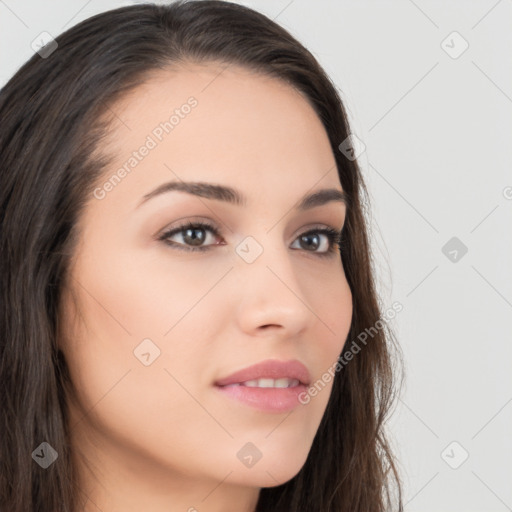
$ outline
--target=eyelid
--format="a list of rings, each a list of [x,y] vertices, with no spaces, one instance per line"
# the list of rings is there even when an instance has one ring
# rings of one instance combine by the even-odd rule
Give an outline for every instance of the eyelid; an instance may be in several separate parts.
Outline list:
[[[168,241],[169,237],[182,232],[191,227],[201,228],[207,231],[211,231],[214,236],[223,238],[220,230],[212,221],[202,218],[196,220],[193,218],[188,218],[179,224],[174,223],[169,227],[163,230],[160,234],[156,236],[157,240],[161,241],[174,248],[188,252],[206,252],[219,245],[227,245],[224,243],[219,243],[195,247],[184,244]],[[300,237],[313,233],[320,233],[327,237],[329,241],[329,248],[325,251],[321,252],[304,250],[305,253],[310,252],[313,256],[326,257],[338,252],[336,248],[342,249],[345,244],[344,235],[345,222],[340,230],[332,225],[317,222],[302,227],[300,231],[296,233],[292,243],[295,243]]]
[[[206,226],[214,232],[217,236],[221,236],[222,228],[219,228],[217,223],[207,218],[199,216],[194,216],[190,217],[185,217],[181,219],[178,219],[166,227],[153,237],[158,240],[163,235],[167,235],[171,232],[176,230],[183,229],[188,225],[193,225],[195,226],[202,225]],[[346,223],[344,219],[341,227],[339,230],[333,223],[325,222],[314,222],[301,227],[300,229],[296,230],[295,238],[306,233],[311,230],[329,228],[342,232],[345,228]]]

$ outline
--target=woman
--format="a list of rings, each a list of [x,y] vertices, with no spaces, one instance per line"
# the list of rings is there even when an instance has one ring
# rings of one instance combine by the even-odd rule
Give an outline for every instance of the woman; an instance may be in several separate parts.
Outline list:
[[[149,4],[120,8],[94,16],[63,33],[33,57],[10,79],[0,93],[1,209],[1,333],[2,433],[1,510],[19,511],[266,511],[376,511],[401,509],[400,481],[383,428],[393,399],[392,334],[383,324],[376,294],[362,204],[364,187],[356,161],[345,151],[350,132],[344,109],[336,90],[312,55],[283,28],[251,9],[226,2],[192,1],[163,6]],[[378,322],[370,338],[354,350],[354,341]]]

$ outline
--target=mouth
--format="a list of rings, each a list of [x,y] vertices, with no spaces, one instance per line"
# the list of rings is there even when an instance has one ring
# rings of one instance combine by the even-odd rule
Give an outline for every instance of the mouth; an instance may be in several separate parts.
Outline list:
[[[229,387],[242,386],[252,388],[287,388],[299,386],[301,383],[298,379],[282,378],[275,379],[269,378],[262,378],[260,379],[249,380],[242,382],[229,384],[221,387]]]
[[[309,372],[303,364],[296,360],[283,362],[276,360],[267,360],[236,372],[215,382],[215,388],[228,398],[236,401],[241,405],[257,409],[264,412],[272,412],[276,413],[289,411],[301,404],[299,400],[300,394],[305,393],[311,380]]]
[[[221,387],[234,384],[244,385],[248,387],[290,387],[297,384],[296,381],[300,384],[307,386],[311,380],[310,373],[304,364],[297,360],[283,361],[275,359],[269,359],[245,368],[223,378],[215,382],[216,385]]]

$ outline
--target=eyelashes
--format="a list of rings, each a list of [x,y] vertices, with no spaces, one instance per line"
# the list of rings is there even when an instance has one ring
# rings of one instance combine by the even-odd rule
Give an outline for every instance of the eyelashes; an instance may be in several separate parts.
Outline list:
[[[211,250],[216,246],[225,245],[224,243],[216,243],[205,245],[200,245],[208,240],[208,236],[201,233],[206,232],[210,232],[215,239],[222,238],[218,229],[213,225],[205,221],[191,222],[190,221],[179,226],[171,228],[160,235],[158,239],[172,248],[189,252],[205,252]],[[314,255],[320,257],[326,257],[338,255],[338,249],[343,249],[345,240],[342,238],[343,230],[339,231],[331,227],[325,227],[321,228],[315,228],[305,231],[296,238],[293,243],[302,242],[306,244],[313,242],[313,250],[305,249],[301,249]],[[180,234],[184,241],[186,235],[193,244],[180,243],[170,240],[174,235]],[[316,245],[322,247],[322,238],[326,238],[328,242],[328,249],[323,251],[318,251]]]

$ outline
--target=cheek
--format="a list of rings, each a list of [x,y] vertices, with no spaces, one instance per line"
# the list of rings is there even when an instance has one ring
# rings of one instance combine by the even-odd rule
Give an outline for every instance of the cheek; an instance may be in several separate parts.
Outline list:
[[[84,323],[69,324],[64,330],[63,348],[72,378],[78,391],[78,413],[72,418],[72,429],[77,430],[90,423],[111,438],[131,444],[132,448],[156,458],[174,459],[174,454],[179,454],[183,461],[194,447],[187,444],[187,439],[196,444],[205,437],[204,428],[209,425],[207,415],[189,395],[199,396],[210,383],[208,374],[200,364],[210,360],[207,326],[212,325],[220,304],[218,295],[206,296],[219,277],[167,268],[168,273],[155,263],[141,261],[134,257],[129,258],[117,257],[114,265],[100,262],[113,262],[96,250],[94,257],[84,258],[74,271],[77,299]],[[74,305],[69,299],[63,302],[62,318],[69,320],[78,317]]]
[[[143,261],[135,254],[108,259],[98,251],[94,253],[94,257],[83,258],[84,263],[75,269],[76,294],[80,308],[80,316],[84,321],[75,332],[68,334],[69,358],[79,378],[86,370],[91,374],[80,377],[91,388],[97,384],[98,389],[91,389],[91,395],[103,392],[129,369],[146,371],[146,375],[151,375],[150,368],[160,368],[160,374],[165,366],[180,371],[197,369],[197,356],[204,333],[204,323],[196,317],[206,311],[213,316],[214,302],[201,299],[212,285],[208,277],[175,271],[169,268],[167,273],[150,261]],[[69,302],[67,310],[63,312],[66,318],[75,318],[77,313]],[[160,390],[169,386],[162,386],[155,382],[154,389]],[[151,381],[146,379],[144,387],[150,387]]]
[[[309,342],[306,346],[307,353],[314,367],[319,372],[316,377],[318,378],[332,366],[340,355],[347,340],[351,325],[353,311],[352,294],[344,273],[342,269],[338,272],[331,272],[330,279],[323,279],[320,287],[313,288],[314,284],[311,285],[310,295],[311,299],[310,305],[313,315],[316,319],[315,329]]]
[[[159,461],[163,464],[177,464],[188,459],[200,440],[207,439],[205,427],[212,428],[204,412],[190,396],[200,396],[202,382],[198,379],[191,379],[190,375],[202,375],[197,354],[203,350],[198,345],[202,339],[198,332],[189,332],[189,340],[172,332],[167,337],[151,335],[161,354],[154,359],[154,349],[150,344],[137,353],[140,359],[133,353],[143,338],[135,335],[137,322],[142,326],[156,316],[155,312],[143,301],[136,303],[121,293],[115,292],[116,301],[109,301],[112,290],[105,286],[104,293],[89,280],[90,287],[95,293],[95,299],[85,292],[79,293],[82,314],[88,322],[65,330],[64,351],[72,379],[78,391],[78,403],[72,403],[71,430],[79,445],[89,439],[89,433],[94,432],[94,439],[109,440],[119,451],[119,457],[137,454],[149,460]],[[124,309],[125,314],[131,313],[130,333],[126,332],[112,316]],[[63,313],[64,318],[72,318],[74,313],[69,305]],[[151,363],[146,366],[143,362],[146,351],[150,353]],[[147,334],[153,332],[147,328],[140,331]]]
[[[146,254],[131,250],[130,257],[118,258],[115,265],[110,266],[104,280],[95,278],[95,289],[97,294],[102,297],[104,302],[109,304],[118,319],[135,338],[155,337],[159,339],[170,336],[181,323],[191,324],[190,317],[197,315],[196,310],[201,310],[203,315],[222,307],[217,297],[213,299],[210,293],[222,277],[230,268],[228,264],[210,266],[189,260],[166,257],[165,250],[160,249],[152,253],[146,249]]]
[[[198,325],[189,321],[199,310],[210,313],[222,306],[217,299],[213,301],[209,292],[229,268],[228,264],[212,269],[194,263],[186,258],[169,257],[163,247],[119,250],[127,241],[116,240],[108,246],[95,240],[86,246],[95,248],[82,256],[81,263],[75,270],[75,276],[82,286],[77,287],[87,310],[84,315],[90,323],[94,324],[96,331],[110,337],[118,349],[126,350],[128,344],[132,349],[143,339],[149,338],[159,346],[184,325]]]

